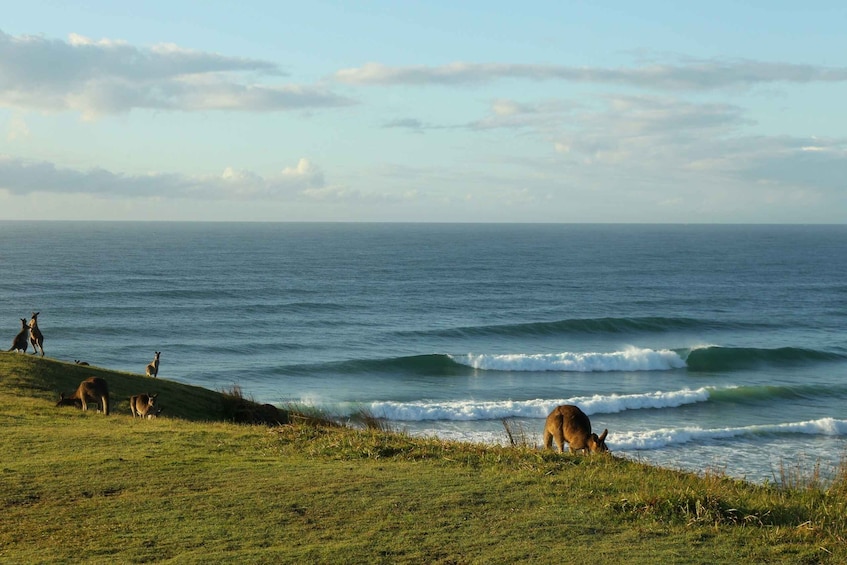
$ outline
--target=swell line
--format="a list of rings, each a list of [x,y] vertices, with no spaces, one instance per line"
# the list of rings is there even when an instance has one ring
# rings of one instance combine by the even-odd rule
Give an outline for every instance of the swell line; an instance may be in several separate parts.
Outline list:
[[[771,349],[763,348],[707,346],[693,349],[683,356],[688,369],[694,371],[721,371],[747,369],[754,368],[765,365],[794,366],[822,362],[842,361],[847,359],[844,355],[836,353],[795,347],[784,347]]]
[[[621,450],[653,450],[675,445],[681,445],[694,442],[728,439],[740,437],[772,434],[777,435],[799,434],[812,435],[839,436],[847,435],[847,420],[840,420],[832,418],[822,418],[815,420],[765,425],[758,425],[709,429],[694,427],[627,432],[611,434],[607,442],[610,448]]]
[[[609,395],[580,396],[560,399],[536,399],[517,401],[511,400],[489,401],[462,400],[452,401],[413,401],[409,402],[389,401],[376,401],[366,404],[366,408],[377,417],[395,421],[422,421],[437,420],[460,421],[494,420],[505,418],[525,418],[544,419],[554,407],[563,404],[577,404],[586,414],[615,413],[630,410],[671,408],[708,401],[713,388],[704,387],[695,390],[687,389],[675,391],[619,395],[615,394]]]
[[[662,333],[674,331],[697,330],[742,329],[763,329],[768,324],[745,324],[715,320],[680,317],[627,317],[623,318],[603,317],[604,318],[567,319],[551,321],[514,324],[472,326],[432,330],[420,330],[397,332],[402,336],[429,336],[450,338],[500,336],[553,336],[558,335],[644,333]]]
[[[765,365],[782,366],[795,366],[826,362],[846,361],[847,356],[837,353],[790,347],[772,349],[705,346],[691,349],[656,349],[633,347],[611,352],[587,352],[484,354],[430,354],[370,359],[354,359],[324,363],[288,365],[274,369],[274,374],[285,375],[341,373],[339,374],[384,374],[438,376],[471,375],[479,371],[540,372],[550,371],[587,373],[600,372],[665,371],[684,369],[701,372],[724,372],[754,368]]]

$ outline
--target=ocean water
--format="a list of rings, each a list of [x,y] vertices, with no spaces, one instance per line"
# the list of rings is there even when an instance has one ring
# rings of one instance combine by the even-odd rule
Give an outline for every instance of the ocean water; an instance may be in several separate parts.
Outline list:
[[[778,479],[780,469],[834,469],[847,452],[847,226],[547,225],[0,222],[0,324],[11,342],[23,318],[38,310],[47,356],[142,374],[154,351],[162,351],[160,377],[220,390],[236,385],[259,402],[314,405],[343,416],[364,408],[408,433],[491,443],[508,443],[502,419],[540,445],[544,418],[556,404],[577,404],[590,416],[595,431],[609,430],[607,444],[615,454],[659,465],[696,471],[718,471],[756,482]]]

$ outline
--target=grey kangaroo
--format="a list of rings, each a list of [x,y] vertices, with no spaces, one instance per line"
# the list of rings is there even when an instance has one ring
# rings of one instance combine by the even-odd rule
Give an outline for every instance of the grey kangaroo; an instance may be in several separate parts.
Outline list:
[[[28,347],[29,328],[27,324],[27,320],[25,318],[21,318],[21,330],[15,337],[13,340],[12,347],[7,351],[17,351],[23,353],[25,353]]]
[[[146,375],[148,376],[157,377],[158,374],[159,364],[161,352],[154,352],[154,360],[146,366]]]
[[[38,349],[40,348],[42,358],[44,355],[43,342],[44,338],[42,333],[38,327],[37,318],[40,312],[33,312],[32,317],[29,323],[30,331],[30,339],[33,349],[33,354],[36,354]]]
[[[605,443],[608,432],[607,428],[599,437],[594,432],[592,434],[590,421],[587,415],[575,405],[562,405],[555,408],[546,419],[544,434],[544,447],[550,449],[554,438],[560,451],[564,453],[564,443],[568,443],[570,452],[584,451],[597,453],[609,451]]]
[[[158,394],[143,394],[134,395],[130,397],[130,407],[134,418],[137,416],[143,418],[147,417],[148,418],[156,417],[161,411],[161,409],[156,410],[156,401]]]
[[[104,415],[109,415],[109,397],[108,386],[105,380],[99,377],[90,377],[80,383],[77,389],[71,395],[67,397],[62,393],[56,406],[76,406],[87,412],[89,402],[98,403],[98,406],[102,405],[102,411]]]

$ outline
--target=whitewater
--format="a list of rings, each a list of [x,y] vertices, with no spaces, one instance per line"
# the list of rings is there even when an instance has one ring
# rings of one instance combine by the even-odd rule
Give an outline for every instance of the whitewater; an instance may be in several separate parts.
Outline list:
[[[826,471],[840,464],[847,450],[847,226],[785,226],[366,224],[0,222],[0,325],[12,339],[22,318],[38,310],[47,356],[142,374],[154,351],[161,351],[160,377],[218,390],[236,385],[257,401],[319,408],[344,420],[363,408],[405,433],[507,445],[506,426],[539,448],[545,415],[559,404],[580,405],[598,430],[609,428],[607,443],[616,456],[697,472],[715,471],[758,482],[773,480],[780,468],[797,464]]]

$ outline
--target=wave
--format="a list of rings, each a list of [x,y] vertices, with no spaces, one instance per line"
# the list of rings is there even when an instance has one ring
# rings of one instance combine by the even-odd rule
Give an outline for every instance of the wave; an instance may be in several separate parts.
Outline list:
[[[375,416],[394,421],[423,421],[436,420],[459,421],[493,420],[507,418],[523,418],[544,419],[554,407],[563,404],[577,404],[587,415],[616,413],[628,410],[674,408],[683,405],[709,401],[711,389],[705,387],[694,390],[684,389],[679,391],[646,393],[623,395],[604,395],[582,396],[560,399],[548,399],[485,401],[466,400],[456,401],[418,401],[408,402],[386,401],[375,401],[364,405]]]
[[[629,348],[622,351],[607,353],[578,353],[568,352],[549,354],[433,354],[374,359],[348,360],[319,364],[306,364],[285,366],[277,369],[276,374],[295,375],[305,372],[318,373],[369,374],[377,373],[384,374],[438,376],[471,375],[478,371],[504,371],[527,372],[561,371],[570,372],[627,371],[658,371],[684,368],[686,364],[678,352],[667,350],[656,351],[649,349]]]
[[[847,420],[839,420],[832,418],[822,418],[822,419],[799,422],[710,429],[696,427],[615,433],[610,433],[607,443],[611,449],[627,451],[650,450],[696,442],[762,435],[779,435],[796,434],[838,436],[847,435]]]
[[[275,374],[296,375],[304,373],[377,374],[436,376],[472,375],[479,371],[538,372],[616,372],[688,370],[698,372],[725,372],[755,368],[763,365],[796,366],[811,363],[841,361],[847,360],[847,355],[837,353],[790,347],[771,349],[705,346],[691,349],[654,349],[633,347],[611,352],[585,352],[489,354],[430,354],[371,359],[357,359],[316,364],[287,365],[276,369]]]
[[[745,324],[681,317],[631,317],[621,318],[606,317],[602,318],[568,319],[554,321],[512,324],[474,326],[433,330],[399,332],[400,335],[409,336],[421,335],[450,338],[465,337],[506,336],[542,336],[592,334],[657,333],[686,330],[741,329],[763,329],[763,324]]]
[[[847,436],[847,420],[839,420],[832,418],[821,419],[799,422],[729,428],[706,429],[698,428],[664,429],[648,431],[618,432],[611,430],[606,442],[612,452],[652,451],[697,442],[717,442],[737,438],[785,435],[813,435],[835,437]],[[508,445],[508,440],[502,431],[473,431],[429,428],[413,431],[414,435],[429,437],[434,436],[449,440],[468,441],[483,444],[491,444]],[[540,433],[535,436],[540,441]]]
[[[533,371],[599,372],[622,371],[661,371],[684,368],[687,364],[678,353],[670,350],[656,350],[632,347],[622,351],[606,353],[580,353],[568,352],[549,354],[471,354],[450,357],[458,363],[482,370],[513,371]]]
[[[795,366],[809,363],[839,361],[847,359],[843,354],[793,347],[785,347],[772,349],[737,347],[708,346],[692,349],[687,354],[681,353],[689,370],[694,371],[726,371],[756,368],[765,365]]]
[[[473,374],[473,370],[456,362],[447,354],[428,354],[377,359],[366,359],[341,361],[318,364],[310,364],[290,365],[279,368],[274,372],[285,375],[296,375],[304,372],[313,373],[327,373],[358,374],[388,373],[402,375],[444,376]]]
[[[816,384],[788,386],[780,385],[750,386],[735,386],[711,389],[711,400],[716,402],[739,403],[750,404],[748,403],[768,402],[774,399],[791,400],[809,400],[820,397],[839,398],[847,397],[847,385],[827,386]]]
[[[407,402],[393,401],[373,401],[363,406],[375,416],[394,421],[468,421],[495,420],[507,418],[544,419],[555,406],[566,404],[576,404],[588,415],[611,414],[632,410],[677,408],[682,406],[708,402],[727,404],[766,402],[776,399],[811,399],[817,396],[847,396],[847,387],[807,386],[745,386],[709,387],[631,394],[594,395],[555,399],[480,401],[475,400],[433,401],[424,400]],[[349,406],[351,412],[363,405]]]

